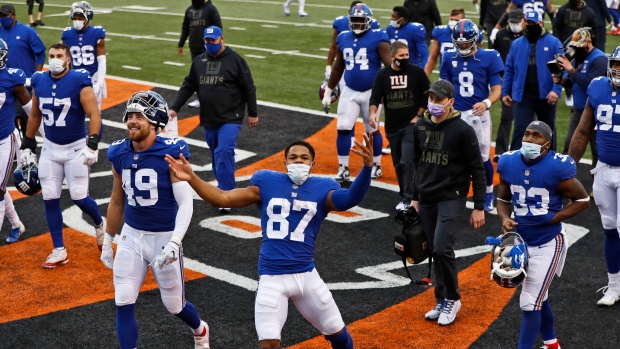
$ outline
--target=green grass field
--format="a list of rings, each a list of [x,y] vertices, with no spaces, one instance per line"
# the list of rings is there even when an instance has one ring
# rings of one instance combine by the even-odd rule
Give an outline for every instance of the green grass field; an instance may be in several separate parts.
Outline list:
[[[244,56],[251,68],[257,87],[257,95],[260,100],[319,110],[321,106],[317,93],[318,87],[324,76],[325,59],[333,31],[330,24],[336,16],[346,15],[350,0],[309,0],[305,6],[310,17],[302,18],[296,17],[297,7],[296,2],[292,5],[290,18],[284,15],[282,9],[283,0],[273,1],[251,0],[215,0],[214,4],[218,9],[222,18],[226,42]],[[184,12],[191,1],[155,0],[91,0],[95,13],[92,25],[103,25],[107,32],[108,74],[171,85],[179,86],[189,69],[190,59],[187,43],[185,57],[179,57],[176,52]],[[61,29],[69,25],[68,16],[71,0],[56,0],[52,3],[46,3],[43,19],[47,26],[36,28],[45,44],[49,45],[60,40]],[[392,6],[401,5],[403,1],[368,0],[367,4],[373,9],[375,17],[384,27],[388,24]],[[442,0],[438,2],[445,24],[450,9],[454,7],[464,7],[468,16],[477,23],[479,19],[470,0]],[[557,120],[558,150],[562,150],[571,109],[561,100],[558,104]],[[18,21],[28,23],[26,5],[16,4]],[[500,105],[496,103],[491,110],[495,130],[499,122]],[[617,37],[607,36],[607,52],[611,52],[620,42]],[[184,63],[186,66],[174,66],[163,62]],[[122,66],[140,67],[140,70],[133,70]],[[130,6],[142,6],[153,9],[142,9]],[[434,74],[431,81],[438,77]]]

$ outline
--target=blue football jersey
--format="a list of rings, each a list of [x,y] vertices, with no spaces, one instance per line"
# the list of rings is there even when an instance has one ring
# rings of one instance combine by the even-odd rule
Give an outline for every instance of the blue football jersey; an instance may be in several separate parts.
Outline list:
[[[0,70],[0,140],[9,136],[15,130],[14,120],[16,114],[14,88],[18,85],[24,85],[26,78],[25,74],[22,70],[13,68],[7,68]]]
[[[409,47],[409,62],[424,68],[425,65],[428,58],[428,48],[426,44],[426,29],[422,24],[410,22],[404,26],[397,29],[391,26],[386,27],[386,32],[391,44],[398,40],[404,42]]]
[[[525,13],[533,10],[541,14],[543,19],[545,18],[547,0],[511,0],[515,5]]]
[[[504,153],[500,158],[497,167],[497,171],[503,178],[510,188],[512,195],[512,201],[514,209],[514,220],[518,223],[516,230],[530,246],[539,246],[553,239],[562,229],[561,223],[548,224],[555,214],[563,208],[563,197],[558,190],[559,183],[576,176],[576,163],[570,156],[560,154],[550,151],[541,159],[529,162],[524,159],[519,151]]]
[[[334,19],[332,26],[337,33],[339,34],[343,32],[343,31],[347,31],[350,30],[349,24],[349,20],[348,16],[339,16]],[[380,29],[380,25],[379,21],[373,18],[371,24],[371,29]]]
[[[86,69],[92,76],[98,71],[97,50],[97,44],[100,40],[105,38],[105,29],[101,26],[88,26],[84,29],[79,31],[72,27],[65,28],[62,34],[61,40],[70,47],[70,51],[72,59],[73,68],[78,69]]]
[[[9,49],[7,59],[7,67],[16,68],[23,70],[27,77],[33,76],[37,63],[43,64],[46,50],[46,46],[42,41],[35,29],[21,23],[16,22],[14,26],[8,30],[0,25],[0,36],[6,43]]]
[[[613,88],[611,82],[608,77],[596,77],[590,84],[587,90],[588,98],[587,103],[593,108],[596,125],[596,137],[597,149],[600,161],[612,166],[620,166],[620,96],[617,91]]]
[[[85,112],[80,101],[80,93],[82,89],[88,86],[92,86],[90,74],[85,69],[69,70],[61,79],[54,79],[49,71],[43,72],[37,72],[32,76],[31,81],[32,87],[38,100],[40,110],[43,116],[43,120],[45,137],[54,143],[62,145],[69,144],[86,137]]]
[[[490,86],[501,85],[501,73],[504,69],[504,65],[500,55],[496,50],[489,50],[478,48],[474,55],[467,57],[463,57],[453,50],[445,52],[440,68],[440,78],[445,79],[452,82],[456,91],[455,96],[455,102],[454,106],[456,110],[463,111],[470,110],[474,105],[488,98],[490,89]]]
[[[382,62],[378,52],[379,45],[384,42],[389,43],[388,37],[385,31],[381,29],[376,29],[368,31],[361,36],[357,36],[351,31],[344,31],[337,37],[337,41],[338,48],[342,53],[345,65],[344,77],[346,86],[356,91],[361,92],[366,91],[371,89],[376,75],[382,66]]]
[[[432,32],[431,35],[433,39],[438,42],[440,50],[439,58],[441,59],[446,51],[454,48],[451,35],[451,30],[448,25],[441,25],[435,27]],[[483,39],[483,33],[480,29],[479,32],[478,43],[482,43]]]
[[[175,223],[178,206],[172,188],[169,167],[164,158],[168,154],[178,159],[180,154],[189,159],[190,154],[188,145],[183,139],[173,138],[157,137],[155,142],[149,149],[139,152],[134,151],[131,146],[131,141],[127,138],[113,142],[108,149],[108,159],[112,164],[115,171],[121,175],[123,188],[126,196],[124,212],[126,223],[134,229],[156,232],[173,231],[175,227]]]
[[[329,192],[340,188],[339,184],[332,178],[310,177],[300,186],[295,185],[285,173],[266,170],[260,170],[253,175],[249,185],[259,187],[261,201],[259,205],[262,232],[263,236],[258,269],[260,275],[268,274],[272,275],[298,273],[310,271],[314,268],[314,243],[322,223],[327,215],[326,199]]]

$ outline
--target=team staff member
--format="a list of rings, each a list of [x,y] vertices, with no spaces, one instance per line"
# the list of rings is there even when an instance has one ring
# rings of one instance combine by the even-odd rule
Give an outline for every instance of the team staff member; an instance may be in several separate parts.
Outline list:
[[[480,0],[480,19],[479,23],[481,28],[489,33],[493,29],[506,10],[510,1],[508,0]],[[488,48],[493,48],[493,42],[489,39],[488,44]]]
[[[223,28],[219,12],[210,0],[192,0],[192,5],[186,9],[182,26],[181,36],[178,45],[177,52],[179,56],[184,56],[183,49],[185,42],[189,36],[189,47],[192,61],[198,56],[205,52],[205,47],[203,41],[203,34],[205,29],[210,26],[215,26]],[[200,107],[200,101],[198,97],[195,101],[191,102],[188,106],[193,107]],[[172,128],[177,130],[176,120],[171,120],[171,124],[168,125],[168,129]]]
[[[512,42],[523,35],[525,24],[525,18],[522,9],[513,9],[508,16],[508,25],[497,33],[496,39],[493,43],[493,49],[499,52],[503,62],[505,64]],[[510,136],[513,120],[513,110],[514,106],[509,106],[502,103],[502,107],[501,116],[496,138],[496,147],[493,161],[497,162],[500,156],[509,149]]]
[[[549,34],[543,26],[543,17],[538,11],[532,11],[525,12],[526,24],[523,37],[516,39],[513,43],[507,58],[502,85],[502,102],[509,107],[515,102],[514,113],[514,131],[510,148],[514,150],[521,148],[521,136],[529,123],[534,120],[535,115],[542,121],[549,125],[555,133],[555,124],[557,101],[561,93],[562,85],[555,84],[546,63],[559,54],[563,54],[562,44],[557,38]],[[556,142],[553,138],[551,150],[555,149]]]
[[[397,210],[407,208],[413,198],[412,187],[414,170],[413,153],[413,134],[414,124],[422,115],[425,109],[425,103],[428,99],[428,95],[422,91],[428,91],[431,83],[422,68],[409,62],[409,50],[407,45],[399,40],[390,45],[392,64],[379,72],[375,78],[370,99],[370,124],[373,128],[378,127],[380,117],[377,113],[378,106],[384,102],[386,136],[391,144],[393,165],[396,171],[399,187],[399,197],[400,201],[396,208]]]
[[[597,304],[601,306],[611,306],[620,300],[620,233],[619,228],[620,207],[618,203],[620,195],[620,140],[617,129],[620,125],[620,114],[613,112],[616,108],[620,108],[620,101],[616,97],[620,88],[620,46],[613,51],[609,58],[608,76],[594,79],[587,90],[588,98],[578,126],[572,137],[568,154],[578,162],[582,157],[586,149],[591,133],[595,132],[599,159],[595,168],[590,172],[594,174],[593,192],[596,204],[599,210],[605,237],[604,248],[608,277],[608,285],[600,289],[604,294]]]
[[[35,22],[33,16],[33,12],[34,4],[35,0],[26,0],[26,4],[28,5],[28,13],[30,24],[31,27],[42,26],[46,25],[41,20],[44,7],[44,0],[37,0],[35,1],[39,4],[38,9],[37,15],[37,19]]]
[[[221,29],[215,25],[204,30],[204,40],[207,51],[195,59],[170,109],[170,117],[175,118],[181,107],[193,93],[197,92],[201,102],[200,113],[200,124],[204,129],[206,140],[211,151],[214,175],[218,182],[218,187],[223,190],[231,190],[235,188],[235,167],[234,152],[238,135],[244,118],[246,106],[248,111],[248,127],[252,128],[258,125],[256,90],[250,70],[245,60],[237,53],[225,45]],[[231,208],[220,208],[220,213],[229,213]]]
[[[0,7],[0,38],[2,38],[10,49],[7,61],[7,67],[21,69],[25,74],[27,78],[25,86],[30,90],[30,77],[37,71],[41,71],[45,60],[46,52],[46,48],[35,30],[17,21],[15,9],[12,4],[5,4]],[[15,125],[19,121],[22,135],[25,135],[27,127],[28,115],[23,109],[19,103],[15,103],[16,115]]]
[[[567,155],[570,142],[584,110],[588,96],[587,91],[588,87],[593,80],[598,77],[606,76],[607,72],[608,60],[605,53],[594,47],[589,31],[585,29],[576,29],[568,46],[575,48],[574,60],[570,62],[562,56],[558,57],[558,63],[560,63],[567,73],[566,78],[562,79],[564,86],[571,84],[574,98],[574,106],[567,132],[563,153]],[[594,133],[590,136],[590,142],[593,164],[596,165],[598,158],[596,143],[596,137]],[[561,78],[554,77],[554,82],[559,82]]]
[[[561,222],[576,215],[587,208],[590,200],[586,191],[576,177],[576,165],[574,160],[565,155],[557,154],[550,150],[553,132],[548,125],[540,121],[533,121],[524,132],[520,151],[514,151],[506,154],[499,159],[497,172],[500,176],[498,195],[497,212],[504,232],[515,230],[528,245],[529,261],[526,271],[527,275],[521,289],[520,304],[522,311],[522,321],[518,349],[531,349],[540,332],[546,349],[560,349],[555,333],[553,312],[548,300],[549,287],[555,275],[561,275],[568,246]],[[564,197],[572,201],[563,208]],[[511,218],[511,206],[514,206],[514,219]]]
[[[465,213],[468,190],[473,181],[473,191],[474,209],[471,215],[470,222],[476,230],[485,224],[484,212],[485,192],[485,172],[476,134],[472,128],[462,119],[460,113],[454,109],[454,86],[448,80],[436,80],[429,89],[428,108],[423,117],[415,123],[414,138],[414,153],[415,173],[412,204],[422,218],[423,229],[429,243],[435,263],[434,267],[436,280],[435,295],[437,301],[435,307],[424,315],[427,320],[438,321],[439,325],[449,325],[454,322],[461,305],[454,248],[457,231],[461,231],[460,222]]]

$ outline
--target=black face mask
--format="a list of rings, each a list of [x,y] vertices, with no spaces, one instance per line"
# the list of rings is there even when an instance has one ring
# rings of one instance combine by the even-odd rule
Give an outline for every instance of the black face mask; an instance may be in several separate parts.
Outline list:
[[[205,3],[205,0],[192,0],[192,6],[197,9],[201,8]]]
[[[569,0],[569,6],[572,8],[576,9],[580,7],[581,0]]]
[[[575,48],[574,59],[578,62],[583,62],[588,56],[588,48],[586,47],[582,48]]]
[[[540,37],[543,28],[538,24],[533,24],[535,25],[526,25],[525,28],[524,35],[530,40],[534,40]]]
[[[394,64],[401,69],[406,69],[409,63],[408,57],[403,59],[395,59]]]

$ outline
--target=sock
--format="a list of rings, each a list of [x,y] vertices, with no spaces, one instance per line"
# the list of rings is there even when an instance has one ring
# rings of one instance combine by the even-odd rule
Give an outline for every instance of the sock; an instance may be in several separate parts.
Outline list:
[[[378,132],[373,135],[373,152],[374,162],[380,164],[380,160],[382,155],[383,142],[383,138],[382,133]],[[379,161],[376,160],[377,156],[379,159]]]
[[[193,304],[186,300],[186,304],[182,311],[175,315],[185,322],[189,326],[193,329],[199,329],[201,322],[200,317],[197,312]],[[200,332],[197,333],[200,334]]]
[[[549,344],[553,343],[556,339],[556,335],[554,329],[554,316],[549,302],[547,298],[543,303],[541,310],[541,326],[540,330],[542,338],[545,342],[545,344]],[[551,343],[547,343],[548,340]]]
[[[299,9],[298,11],[299,13],[304,12],[305,0],[298,0]]]
[[[616,274],[620,272],[620,237],[617,229],[604,229],[605,237],[604,248],[607,267],[608,274]]]
[[[64,247],[62,227],[63,225],[63,219],[60,204],[60,199],[53,199],[51,200],[44,200],[46,218],[52,239],[53,244],[55,248],[60,248]]]
[[[94,199],[88,196],[86,198],[78,200],[72,200],[82,211],[90,216],[96,226],[100,226],[102,224],[103,220],[97,205]]]
[[[353,349],[353,341],[348,331],[346,325],[342,331],[339,335],[329,336],[325,336],[326,340],[330,341],[333,349]]]
[[[21,222],[17,213],[14,207],[13,201],[9,193],[5,193],[4,199],[5,205],[5,216],[8,218],[11,223],[13,229],[16,228],[20,226]]]
[[[492,191],[493,183],[494,169],[492,164],[490,160],[488,160],[483,163],[485,168],[485,173],[487,189],[487,193],[489,193],[488,187],[490,186],[491,188],[491,193]]]
[[[519,344],[518,349],[532,349],[534,345],[536,339],[540,330],[542,318],[541,311],[522,311],[522,322],[521,326]]]
[[[137,347],[138,327],[134,312],[135,304],[129,304],[131,305],[116,306],[116,327],[119,343],[121,349],[132,349]]]
[[[352,137],[351,133],[343,134],[346,132],[340,131],[339,131],[336,142],[338,157],[344,156],[348,157],[349,155],[350,150],[351,146],[351,137]]]
[[[620,283],[620,273],[608,273],[608,277],[609,283],[614,283],[616,284]]]

